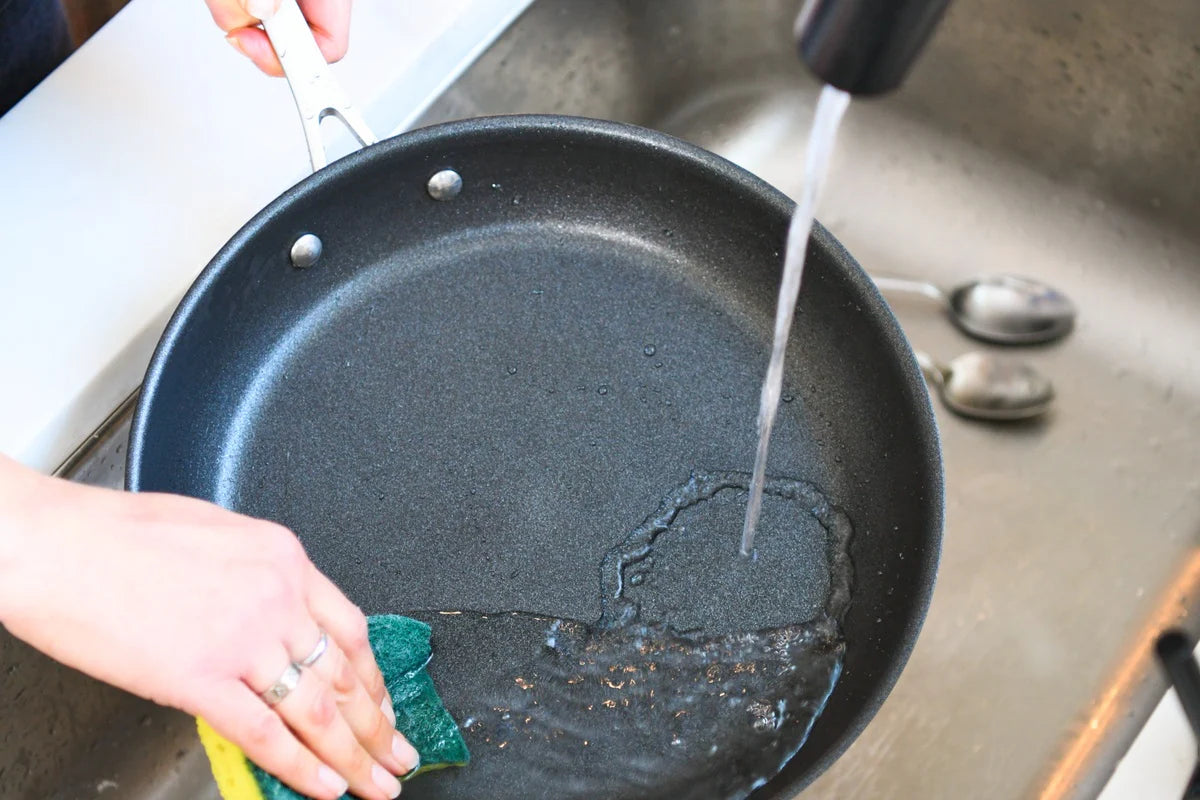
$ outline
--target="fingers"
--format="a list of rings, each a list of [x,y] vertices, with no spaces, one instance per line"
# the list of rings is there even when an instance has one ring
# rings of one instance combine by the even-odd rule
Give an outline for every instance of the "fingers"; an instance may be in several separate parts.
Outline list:
[[[219,733],[240,747],[251,760],[302,794],[320,800],[335,800],[346,793],[348,784],[338,773],[305,747],[287,727],[279,716],[241,681],[232,681],[210,693],[202,713],[207,722]]]
[[[337,644],[354,669],[367,692],[377,705],[386,702],[390,712],[391,702],[387,694],[383,679],[370,646],[366,616],[334,584],[315,567],[311,566],[308,589],[309,610],[315,620]]]
[[[299,4],[308,22],[320,49],[328,62],[333,63],[344,57],[347,51],[351,10],[351,0],[300,0]]]
[[[394,727],[395,717],[385,716],[380,704],[369,695],[355,670],[335,642],[330,641],[326,649],[309,669],[330,687],[338,707],[356,738],[376,760],[397,775],[407,774],[418,765],[419,757],[416,751]]]
[[[360,742],[343,715],[331,686],[310,669],[303,669],[298,685],[273,708],[291,730],[322,760],[348,781],[352,793],[366,800],[389,800],[400,794],[400,783],[393,773],[376,761]]]
[[[212,17],[219,28],[227,34],[227,41],[236,49],[248,58],[265,73],[277,77],[283,75],[282,67],[265,33],[259,26],[262,19],[271,17],[279,7],[279,0],[207,0]]]
[[[342,696],[351,704],[341,703],[347,720],[361,740],[372,743],[367,748],[379,758],[388,764],[380,749],[392,756],[391,764],[398,767],[402,775],[419,765],[419,755],[407,740],[394,729],[395,713],[370,644],[366,616],[314,565],[310,565],[308,593],[309,612],[330,638],[329,650],[314,666],[337,692],[351,686],[349,693]],[[388,740],[371,737],[381,717],[386,717]]]
[[[283,75],[282,67],[265,33],[259,26],[261,20],[270,18],[278,8],[280,0],[207,0],[214,21],[227,35],[227,39],[232,46],[256,64],[263,72],[276,77]],[[343,58],[348,48],[351,0],[300,0],[299,5],[307,20],[320,50],[330,64]]]
[[[261,71],[273,77],[282,77],[284,73],[278,58],[265,32],[259,27],[246,27],[233,30],[226,37],[227,41],[237,50],[252,61]]]

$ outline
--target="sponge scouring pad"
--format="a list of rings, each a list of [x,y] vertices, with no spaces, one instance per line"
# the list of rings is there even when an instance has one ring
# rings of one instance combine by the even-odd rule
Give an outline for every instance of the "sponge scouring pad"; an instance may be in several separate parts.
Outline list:
[[[430,627],[423,622],[402,616],[382,615],[368,618],[371,645],[392,699],[397,718],[397,728],[420,754],[420,767],[404,779],[440,768],[465,765],[469,759],[469,753],[455,721],[445,709],[425,668],[431,656]],[[197,719],[197,727],[223,800],[300,800],[301,796],[249,761],[238,747],[222,737],[203,720]]]

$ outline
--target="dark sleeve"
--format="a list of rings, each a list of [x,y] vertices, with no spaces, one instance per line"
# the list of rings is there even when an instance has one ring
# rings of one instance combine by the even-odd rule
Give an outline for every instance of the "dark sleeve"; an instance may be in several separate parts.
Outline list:
[[[0,0],[0,115],[4,114],[65,59],[71,50],[71,41],[64,12],[59,0]]]

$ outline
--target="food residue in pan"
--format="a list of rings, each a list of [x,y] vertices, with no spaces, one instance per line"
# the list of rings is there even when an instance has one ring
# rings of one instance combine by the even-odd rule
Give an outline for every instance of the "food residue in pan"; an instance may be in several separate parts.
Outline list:
[[[738,557],[737,523],[750,481],[747,473],[697,474],[667,498],[653,515],[608,553],[601,568],[603,616],[592,624],[534,614],[465,612],[436,618],[432,672],[472,751],[471,767],[412,784],[412,797],[569,798],[742,798],[778,773],[803,744],[839,679],[844,649],[839,624],[849,602],[852,577],[849,555],[850,521],[816,487],[798,480],[769,480],[757,562]],[[822,575],[801,574],[816,562]]]

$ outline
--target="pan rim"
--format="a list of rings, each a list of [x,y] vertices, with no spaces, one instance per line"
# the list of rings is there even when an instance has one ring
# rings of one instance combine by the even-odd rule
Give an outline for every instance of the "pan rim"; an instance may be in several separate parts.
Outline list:
[[[175,343],[210,285],[222,274],[232,259],[266,224],[325,184],[367,169],[372,163],[440,140],[556,132],[561,135],[669,154],[686,166],[713,174],[743,190],[757,195],[782,214],[790,216],[795,203],[769,183],[716,154],[659,131],[625,123],[574,116],[521,114],[470,118],[414,129],[357,151],[298,181],[243,225],[200,272],[172,314],[150,360],[131,425],[127,454],[126,489],[136,492],[143,490],[142,469],[148,421],[161,380]],[[868,312],[882,323],[886,337],[901,357],[899,368],[914,412],[915,436],[923,445],[920,460],[928,466],[926,492],[929,530],[924,532],[929,545],[919,556],[912,614],[904,625],[900,642],[885,669],[875,674],[870,691],[817,758],[805,763],[801,775],[787,777],[799,763],[795,758],[773,779],[752,794],[756,797],[785,797],[807,786],[832,765],[862,733],[888,698],[911,656],[931,603],[940,558],[945,518],[944,468],[940,437],[932,404],[912,348],[882,295],[852,255],[818,222],[812,232],[812,241],[831,255]]]

